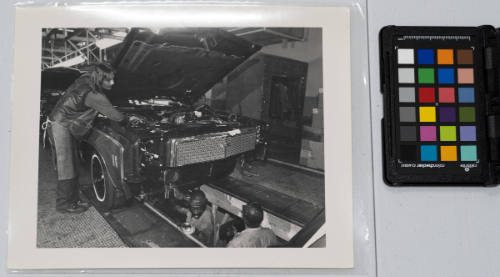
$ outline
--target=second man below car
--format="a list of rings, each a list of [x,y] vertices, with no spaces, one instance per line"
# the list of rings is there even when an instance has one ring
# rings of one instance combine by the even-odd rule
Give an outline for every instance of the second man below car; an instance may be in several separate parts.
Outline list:
[[[221,225],[218,230],[218,240],[216,245],[214,246],[219,247],[226,247],[229,241],[231,241],[234,237],[237,234],[245,229],[245,226],[243,220],[239,218],[235,218],[237,219],[232,220]]]
[[[228,243],[227,247],[234,248],[261,248],[273,246],[277,246],[279,243],[277,237],[271,229],[262,227],[261,225],[264,218],[264,212],[261,205],[255,202],[251,202],[243,207],[243,219],[246,229],[234,236],[234,238]]]

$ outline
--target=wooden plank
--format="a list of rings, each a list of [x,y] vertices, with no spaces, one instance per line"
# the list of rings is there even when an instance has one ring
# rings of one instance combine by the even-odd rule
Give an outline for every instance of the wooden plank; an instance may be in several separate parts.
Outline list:
[[[290,196],[257,184],[249,183],[230,177],[215,183],[208,185],[220,190],[234,197],[236,197],[246,202],[259,202],[266,210],[295,224],[302,226],[311,220],[321,209],[321,208],[301,199]],[[293,206],[298,208],[290,209]]]
[[[206,185],[202,185],[201,188],[205,193],[208,199],[211,203],[216,205],[231,213],[240,217],[242,216],[242,208],[247,202],[240,199],[231,195],[225,193],[211,186]],[[295,224],[266,211],[264,211],[264,218],[262,226],[271,228],[278,237],[286,241],[288,241],[292,238],[300,231],[302,227]]]
[[[200,188],[207,194],[208,201],[238,216],[241,216],[242,205],[251,202],[259,202],[263,207],[265,211],[265,223],[275,231],[276,235],[285,240],[289,240],[307,223],[317,214],[321,211],[321,208],[314,205],[301,199],[295,198],[260,185],[249,183],[229,177],[216,183],[204,185]]]

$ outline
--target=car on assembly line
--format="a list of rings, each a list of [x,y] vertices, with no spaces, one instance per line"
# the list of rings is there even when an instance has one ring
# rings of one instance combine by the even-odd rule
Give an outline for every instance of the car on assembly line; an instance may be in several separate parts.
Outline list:
[[[139,196],[143,198],[167,195],[173,188],[196,184],[227,176],[233,171],[238,160],[245,153],[265,152],[264,128],[260,122],[232,114],[213,110],[210,106],[194,104],[214,85],[259,50],[260,46],[220,29],[197,28],[163,29],[157,32],[146,29],[131,29],[122,43],[122,47],[112,62],[115,69],[115,86],[105,94],[116,107],[128,117],[133,116],[137,119],[123,127],[102,116],[98,116],[94,122],[91,130],[80,145],[81,156],[87,161],[90,170],[92,195],[97,206],[102,209],[109,209],[120,206],[128,199]]]
[[[132,198],[155,201],[167,198],[175,189],[186,190],[227,177],[232,172],[239,161],[250,159],[265,159],[267,150],[266,136],[267,126],[264,122],[213,109],[199,101],[213,86],[259,51],[261,47],[235,35],[220,29],[198,28],[162,29],[157,32],[146,29],[131,29],[112,60],[112,65],[116,69],[114,86],[106,95],[117,108],[128,117],[137,118],[124,127],[101,115],[96,118],[90,131],[78,145],[79,156],[89,170],[90,180],[89,192],[95,205],[102,211],[119,207]],[[42,71],[41,122],[43,122],[64,90],[86,70],[52,68]],[[281,230],[287,234],[281,237],[284,243],[278,247],[326,247],[325,211],[323,207],[317,211],[293,233],[289,230]],[[229,213],[231,217],[240,217],[240,212],[221,209],[221,213]],[[238,206],[240,200],[229,203]],[[55,156],[53,151],[53,161],[55,166]]]

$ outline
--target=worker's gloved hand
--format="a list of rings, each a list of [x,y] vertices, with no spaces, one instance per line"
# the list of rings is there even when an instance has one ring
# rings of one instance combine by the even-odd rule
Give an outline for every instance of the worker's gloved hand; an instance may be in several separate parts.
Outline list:
[[[133,142],[137,141],[139,138],[139,136],[129,128],[127,128],[128,122],[128,118],[123,119],[125,120],[119,122],[110,120],[110,124],[112,128],[113,131],[115,131],[120,134],[127,137]]]
[[[129,124],[133,126],[136,125],[144,123],[143,119],[140,118],[134,115],[132,115],[128,117],[128,120]]]

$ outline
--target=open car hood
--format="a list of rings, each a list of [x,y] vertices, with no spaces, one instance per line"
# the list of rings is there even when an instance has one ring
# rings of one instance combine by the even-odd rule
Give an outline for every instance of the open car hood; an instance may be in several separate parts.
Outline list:
[[[220,29],[198,28],[187,28],[171,29],[160,29],[159,33],[155,33],[147,29],[132,29],[124,40],[122,48],[114,60],[112,65],[116,68],[115,83],[108,96],[113,103],[118,103],[132,99],[149,99],[157,97],[171,97],[183,102],[192,103],[197,100],[225,76],[262,47]]]

